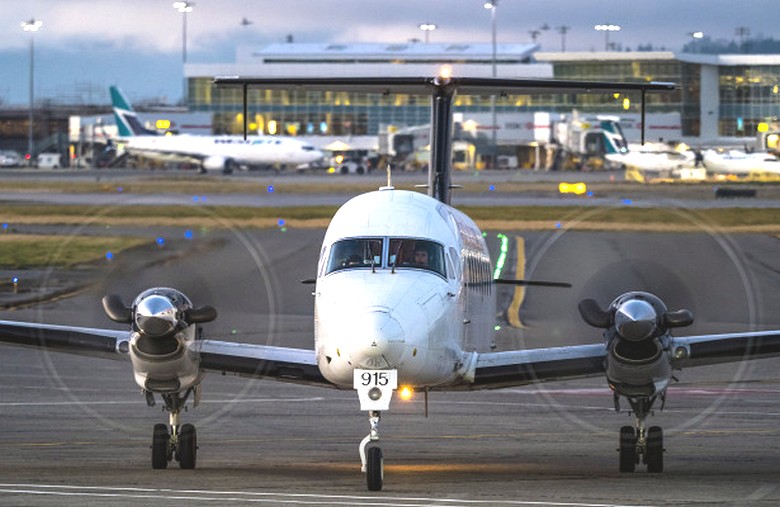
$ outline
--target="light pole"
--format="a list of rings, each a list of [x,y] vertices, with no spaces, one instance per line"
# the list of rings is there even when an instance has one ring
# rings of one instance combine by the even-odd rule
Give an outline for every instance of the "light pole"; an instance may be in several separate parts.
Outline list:
[[[605,51],[609,51],[609,32],[615,32],[620,31],[622,27],[618,25],[612,24],[600,24],[594,26],[594,29],[598,31],[603,31],[605,34]]]
[[[704,38],[704,32],[700,31],[696,31],[694,32],[689,32],[688,35],[692,38],[691,51],[695,53],[698,52],[698,44],[695,42]]]
[[[497,40],[496,17],[496,9],[498,0],[487,0],[483,5],[484,8],[490,10],[491,14],[492,48],[492,77],[497,78]],[[496,100],[495,95],[491,95],[491,100],[490,104],[491,108],[492,126],[492,135],[493,155],[492,160],[495,164],[497,147],[497,135]]]
[[[183,25],[182,26],[182,55],[183,91],[182,100],[185,105],[187,102],[187,86],[186,77],[184,74],[184,66],[187,61],[187,14],[193,11],[194,2],[184,1],[177,1],[172,4],[175,9],[182,14]]]
[[[23,30],[30,33],[30,40],[29,51],[30,55],[29,62],[29,105],[28,128],[28,146],[29,164],[32,165],[34,160],[33,157],[33,118],[34,96],[34,33],[38,31],[42,25],[42,21],[33,18],[28,21],[21,22],[21,26]]]
[[[429,33],[437,29],[439,27],[435,24],[431,23],[423,23],[417,26],[424,31],[425,35],[425,43],[428,44],[429,40]]]
[[[563,25],[561,26],[556,27],[556,31],[561,35],[561,52],[565,52],[566,51],[565,47],[566,45],[565,43],[566,35],[571,28],[572,27],[568,26]]]

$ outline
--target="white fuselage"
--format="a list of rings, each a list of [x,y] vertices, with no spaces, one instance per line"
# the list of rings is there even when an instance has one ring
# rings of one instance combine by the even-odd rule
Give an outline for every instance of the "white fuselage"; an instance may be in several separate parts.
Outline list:
[[[706,150],[703,156],[703,162],[706,168],[709,172],[716,173],[742,175],[753,173],[767,173],[780,174],[780,160],[772,154],[766,153],[746,153],[741,151],[733,150],[723,152],[719,152],[715,150]]]
[[[353,198],[337,212],[328,228],[321,251],[315,296],[315,348],[320,370],[327,379],[340,387],[352,388],[354,369],[397,369],[399,383],[417,388],[450,386],[465,383],[473,373],[475,353],[487,350],[492,342],[495,302],[488,251],[481,233],[473,221],[460,212],[427,196],[415,192],[384,189]],[[434,268],[417,266],[410,261],[415,245],[424,245],[429,252]],[[362,244],[364,249],[355,264],[346,265],[339,257],[346,249]]]
[[[250,136],[246,140],[238,136],[204,136],[188,135],[166,136],[143,136],[129,136],[123,140],[126,149],[130,154],[165,159],[190,159],[205,160],[211,158],[227,160],[229,159],[241,164],[258,165],[297,165],[309,164],[322,159],[323,154],[312,145],[295,139],[269,136]]]

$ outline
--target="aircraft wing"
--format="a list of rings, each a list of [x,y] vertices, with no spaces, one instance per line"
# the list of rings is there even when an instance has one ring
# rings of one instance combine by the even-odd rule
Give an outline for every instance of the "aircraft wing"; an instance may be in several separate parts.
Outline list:
[[[213,340],[200,340],[193,343],[200,355],[200,369],[255,378],[273,378],[284,381],[334,387],[321,374],[318,368],[314,350],[298,349]],[[23,347],[43,349],[59,352],[119,360],[126,360],[131,335],[129,331],[56,325],[0,320],[0,342]]]
[[[673,352],[676,348],[683,347],[676,360],[680,367],[700,366],[780,356],[780,330],[704,335],[674,338],[673,343]]]
[[[606,348],[604,344],[585,345],[497,352],[478,354],[474,382],[471,387],[475,389],[497,388],[523,385],[552,380],[560,380],[603,375],[605,371]]]
[[[524,385],[540,382],[598,376],[605,374],[607,350],[604,344],[561,347],[485,353],[478,356],[472,389],[485,389]],[[670,351],[674,368],[684,368],[774,357],[780,356],[780,330],[702,335],[671,338]]]
[[[200,347],[201,369],[254,378],[273,378],[284,381],[333,387],[322,375],[318,369],[315,351],[311,350],[211,340],[205,340],[196,344]]]
[[[30,322],[21,322],[0,320],[0,342],[26,347],[47,349],[62,352],[120,360],[127,359],[127,344],[130,338],[130,331],[43,324]]]

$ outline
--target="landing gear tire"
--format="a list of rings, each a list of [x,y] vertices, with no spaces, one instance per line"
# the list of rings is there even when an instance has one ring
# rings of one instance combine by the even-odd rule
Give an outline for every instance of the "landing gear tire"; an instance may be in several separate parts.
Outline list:
[[[381,491],[383,484],[383,457],[381,448],[377,447],[371,447],[367,449],[366,464],[366,471],[367,487],[369,491]]]
[[[178,445],[178,456],[181,469],[194,469],[196,465],[197,447],[197,440],[195,427],[191,424],[184,424],[181,428]]]
[[[233,174],[234,170],[238,168],[238,164],[232,159],[227,159],[224,164],[223,171],[222,171],[224,175],[228,175]]]
[[[163,469],[167,468],[169,457],[169,446],[170,438],[166,424],[156,424],[154,427],[152,443],[152,469]]]
[[[619,464],[619,469],[621,473],[634,473],[637,462],[637,453],[636,448],[637,440],[637,436],[634,428],[630,426],[623,426],[620,431]]]
[[[657,426],[653,426],[648,429],[647,435],[646,456],[647,471],[650,473],[659,473],[663,472],[663,436],[662,429]]]

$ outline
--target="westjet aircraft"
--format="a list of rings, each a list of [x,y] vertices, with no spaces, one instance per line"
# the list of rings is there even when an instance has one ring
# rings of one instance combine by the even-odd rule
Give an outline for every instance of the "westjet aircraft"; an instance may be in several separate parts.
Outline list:
[[[110,90],[113,108],[119,135],[125,146],[125,150],[131,155],[166,161],[186,161],[200,163],[201,173],[211,170],[229,174],[243,165],[253,166],[306,167],[323,159],[323,153],[312,145],[292,138],[279,136],[207,136],[182,134],[173,136],[159,135],[154,131],[145,128],[138,118],[130,103],[119,88],[112,86]]]
[[[10,344],[130,361],[134,378],[151,406],[161,397],[169,416],[168,423],[154,426],[150,464],[160,470],[175,460],[185,470],[196,467],[196,427],[180,420],[186,403],[198,404],[205,373],[211,371],[356,391],[370,429],[357,448],[369,491],[381,490],[384,478],[379,426],[381,413],[390,410],[393,393],[400,385],[422,392],[491,389],[590,376],[604,376],[614,395],[615,409],[625,397],[636,421],[620,430],[619,469],[630,473],[641,463],[654,473],[663,471],[663,435],[660,427],[645,425],[657,399],[664,402],[674,369],[780,355],[780,330],[677,337],[671,331],[691,324],[693,317],[687,309],[671,310],[656,295],[638,291],[618,295],[606,309],[589,299],[578,305],[585,322],[605,331],[601,343],[540,349],[492,351],[497,283],[556,285],[552,283],[492,279],[491,261],[482,233],[473,220],[450,205],[452,106],[456,92],[471,95],[635,91],[644,93],[674,90],[673,83],[615,83],[439,77],[429,78],[217,79],[217,85],[285,89],[352,91],[432,96],[432,143],[428,195],[386,187],[353,198],[337,211],[326,232],[316,269],[313,347],[300,349],[207,339],[202,326],[218,317],[213,306],[196,306],[181,291],[166,287],[151,288],[139,294],[129,307],[117,294],[104,297],[103,306],[108,318],[125,326],[123,330],[78,327],[30,322],[0,321],[0,341]]]

